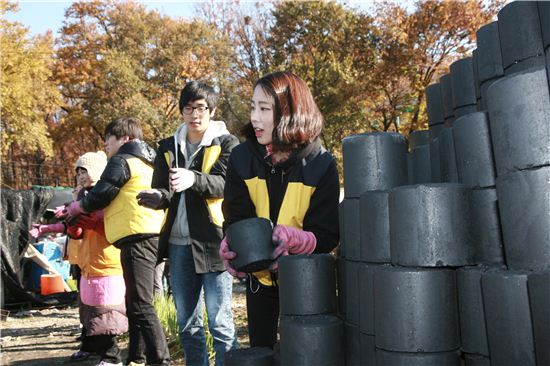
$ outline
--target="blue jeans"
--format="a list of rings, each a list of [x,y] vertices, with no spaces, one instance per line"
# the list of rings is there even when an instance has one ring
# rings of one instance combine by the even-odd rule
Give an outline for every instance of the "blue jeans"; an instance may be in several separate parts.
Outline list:
[[[206,304],[209,330],[214,340],[214,347],[216,354],[215,365],[220,366],[224,365],[224,355],[228,350],[236,348],[237,344],[231,307],[232,297],[232,276],[226,272],[217,272],[201,274],[196,274],[191,245],[178,245],[170,244],[169,250],[170,270],[170,281],[177,312],[177,320],[179,328],[180,342],[183,348],[187,366],[208,366],[208,355],[206,347],[203,317],[203,304]]]

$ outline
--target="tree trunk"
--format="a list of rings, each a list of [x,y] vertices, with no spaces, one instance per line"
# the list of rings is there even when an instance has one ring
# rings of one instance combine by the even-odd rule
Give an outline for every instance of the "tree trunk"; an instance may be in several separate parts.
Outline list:
[[[418,125],[418,121],[420,110],[421,103],[424,93],[423,91],[420,91],[416,99],[416,102],[413,116],[409,129],[409,134],[416,130],[417,130]]]

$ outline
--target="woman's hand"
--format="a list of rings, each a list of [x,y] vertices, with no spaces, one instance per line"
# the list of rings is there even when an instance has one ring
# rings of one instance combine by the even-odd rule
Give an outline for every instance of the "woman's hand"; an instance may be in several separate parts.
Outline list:
[[[219,255],[223,262],[226,269],[232,276],[240,278],[246,278],[246,273],[237,271],[230,265],[230,260],[236,258],[237,254],[230,250],[226,237],[224,237],[220,244]]]
[[[83,229],[92,230],[104,236],[105,235],[104,224],[104,214],[103,210],[99,210],[89,214],[83,214],[77,217],[73,225],[79,227]]]
[[[311,232],[284,225],[276,225],[273,230],[272,241],[277,245],[272,257],[275,259],[282,255],[295,254],[311,254],[316,248],[316,236]]]
[[[29,232],[29,233],[33,238],[37,238],[42,235],[46,233],[61,233],[65,232],[65,225],[62,223],[57,223],[55,224],[46,225],[38,224],[34,224],[33,223],[32,228]]]

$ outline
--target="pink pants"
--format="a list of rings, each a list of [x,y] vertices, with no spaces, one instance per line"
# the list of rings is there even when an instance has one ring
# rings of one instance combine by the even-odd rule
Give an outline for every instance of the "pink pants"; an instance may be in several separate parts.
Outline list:
[[[91,277],[87,278],[83,276],[80,282],[80,296],[81,302],[89,306],[112,305],[118,305],[124,303],[125,299],[125,286],[122,274],[117,276]]]

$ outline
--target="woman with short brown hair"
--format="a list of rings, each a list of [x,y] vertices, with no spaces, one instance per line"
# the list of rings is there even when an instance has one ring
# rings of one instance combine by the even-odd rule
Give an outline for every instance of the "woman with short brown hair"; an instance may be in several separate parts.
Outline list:
[[[257,81],[254,86],[255,91],[259,86],[267,95],[273,98],[274,106],[273,111],[276,124],[271,143],[273,150],[288,151],[297,149],[302,145],[311,143],[319,137],[322,131],[324,119],[318,108],[306,83],[295,75],[288,72],[276,72],[265,76]],[[243,128],[243,133],[247,139],[251,139],[255,138],[254,127],[252,121]]]

